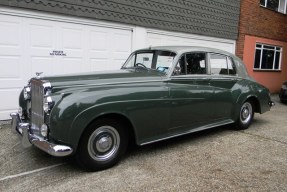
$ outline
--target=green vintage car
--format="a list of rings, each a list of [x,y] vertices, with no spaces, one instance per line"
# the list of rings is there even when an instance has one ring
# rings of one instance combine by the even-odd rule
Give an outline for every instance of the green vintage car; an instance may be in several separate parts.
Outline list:
[[[253,120],[254,113],[263,113],[270,110],[273,103],[270,98],[269,90],[249,77],[241,60],[232,54],[220,50],[200,47],[166,46],[164,47],[152,47],[135,51],[129,57],[120,70],[99,72],[61,76],[32,78],[22,91],[19,98],[20,112],[11,114],[12,120],[12,130],[22,135],[22,142],[24,146],[33,145],[54,156],[64,156],[73,155],[82,166],[90,170],[101,170],[112,166],[118,162],[127,149],[129,142],[134,142],[138,145],[142,145],[202,130],[233,123],[237,129],[247,129]]]

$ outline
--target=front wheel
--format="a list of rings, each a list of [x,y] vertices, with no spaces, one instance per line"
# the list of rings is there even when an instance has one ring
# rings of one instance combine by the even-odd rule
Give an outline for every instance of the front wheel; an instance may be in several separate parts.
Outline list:
[[[242,105],[240,109],[240,111],[238,119],[236,123],[236,128],[239,130],[247,129],[250,125],[252,122],[254,115],[254,108],[252,102],[248,101],[245,101]]]
[[[101,119],[91,124],[88,128],[84,133],[80,141],[76,157],[80,165],[89,170],[94,171],[105,169],[111,167],[117,163],[125,152],[127,148],[128,142],[127,130],[125,130],[123,124],[115,120],[111,119]]]

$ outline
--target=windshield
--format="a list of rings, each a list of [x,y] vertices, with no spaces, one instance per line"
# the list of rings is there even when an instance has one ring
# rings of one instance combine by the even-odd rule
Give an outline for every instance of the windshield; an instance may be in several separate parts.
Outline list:
[[[175,53],[169,51],[149,50],[145,50],[147,51],[142,51],[136,52],[130,56],[123,66],[122,68],[141,68],[150,70],[157,70],[161,72],[167,73],[172,65],[174,59],[176,55]]]

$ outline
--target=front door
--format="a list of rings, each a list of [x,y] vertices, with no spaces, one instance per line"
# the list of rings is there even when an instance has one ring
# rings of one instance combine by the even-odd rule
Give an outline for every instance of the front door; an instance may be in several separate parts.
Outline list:
[[[206,58],[206,54],[202,52],[197,52],[193,53],[187,53],[182,56],[178,63],[176,67],[173,75],[168,83],[168,86],[170,90],[171,107],[170,126],[170,132],[173,133],[185,131],[197,127],[204,124],[208,124],[211,120],[213,112],[210,108],[210,102],[213,96],[213,88],[209,85],[210,79],[210,75],[207,75]]]

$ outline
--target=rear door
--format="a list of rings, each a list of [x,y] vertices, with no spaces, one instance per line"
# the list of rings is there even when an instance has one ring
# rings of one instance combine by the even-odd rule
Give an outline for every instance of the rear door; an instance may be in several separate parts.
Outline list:
[[[209,52],[210,74],[211,74],[210,79],[210,85],[214,91],[213,100],[212,98],[213,108],[214,111],[212,117],[214,121],[229,119],[231,115],[234,103],[234,99],[232,93],[235,89],[234,85],[235,85],[238,79],[236,75],[236,69],[232,59],[228,56],[222,54],[210,53]]]

